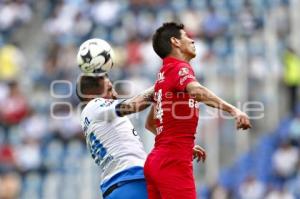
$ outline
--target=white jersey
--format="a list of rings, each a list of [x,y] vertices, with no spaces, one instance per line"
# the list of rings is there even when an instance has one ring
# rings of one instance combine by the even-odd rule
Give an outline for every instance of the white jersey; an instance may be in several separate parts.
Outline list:
[[[112,178],[119,175],[123,171],[133,168],[143,168],[146,157],[146,153],[143,147],[142,143],[131,122],[127,117],[118,117],[115,112],[115,105],[121,101],[109,99],[97,98],[92,100],[86,105],[81,114],[81,125],[84,131],[88,148],[94,160],[99,166],[101,170],[101,184],[107,182]],[[141,172],[139,172],[139,176],[127,176],[122,178],[130,179],[141,178]],[[112,182],[107,183],[110,185]],[[112,180],[116,182],[116,179]]]

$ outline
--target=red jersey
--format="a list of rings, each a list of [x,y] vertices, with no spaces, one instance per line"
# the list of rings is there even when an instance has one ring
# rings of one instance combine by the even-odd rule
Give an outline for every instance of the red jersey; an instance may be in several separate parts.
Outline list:
[[[161,150],[168,149],[174,149],[184,153],[191,154],[193,150],[191,150],[194,145],[194,137],[198,121],[198,116],[199,112],[198,108],[199,104],[195,99],[186,92],[186,87],[188,83],[196,80],[193,70],[189,63],[172,57],[163,58],[163,65],[158,74],[156,83],[155,84],[155,93],[154,100],[156,103],[156,111],[155,116],[157,128],[157,135],[155,139],[155,149]]]

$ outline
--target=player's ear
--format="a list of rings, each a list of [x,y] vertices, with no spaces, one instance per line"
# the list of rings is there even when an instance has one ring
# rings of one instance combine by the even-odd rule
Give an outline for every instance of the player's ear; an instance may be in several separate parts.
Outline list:
[[[179,39],[178,39],[175,37],[171,37],[170,40],[172,45],[176,46],[174,47],[179,47],[180,46],[180,42]]]

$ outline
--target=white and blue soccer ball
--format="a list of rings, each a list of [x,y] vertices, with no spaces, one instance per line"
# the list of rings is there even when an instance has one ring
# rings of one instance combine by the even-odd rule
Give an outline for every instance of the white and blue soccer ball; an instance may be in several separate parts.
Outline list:
[[[113,66],[113,51],[109,43],[104,40],[95,38],[94,39],[90,39],[82,43],[79,48],[77,55],[77,62],[82,72],[87,73],[100,73],[98,74],[109,72],[110,70]]]

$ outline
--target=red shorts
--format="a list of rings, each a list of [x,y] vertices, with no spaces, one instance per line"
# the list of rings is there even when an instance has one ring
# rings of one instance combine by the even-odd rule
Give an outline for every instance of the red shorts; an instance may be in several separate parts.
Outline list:
[[[193,173],[192,158],[182,158],[177,154],[163,154],[157,151],[150,153],[145,163],[144,169],[145,179],[146,177],[147,190],[149,199],[196,199],[196,192],[194,178]]]

